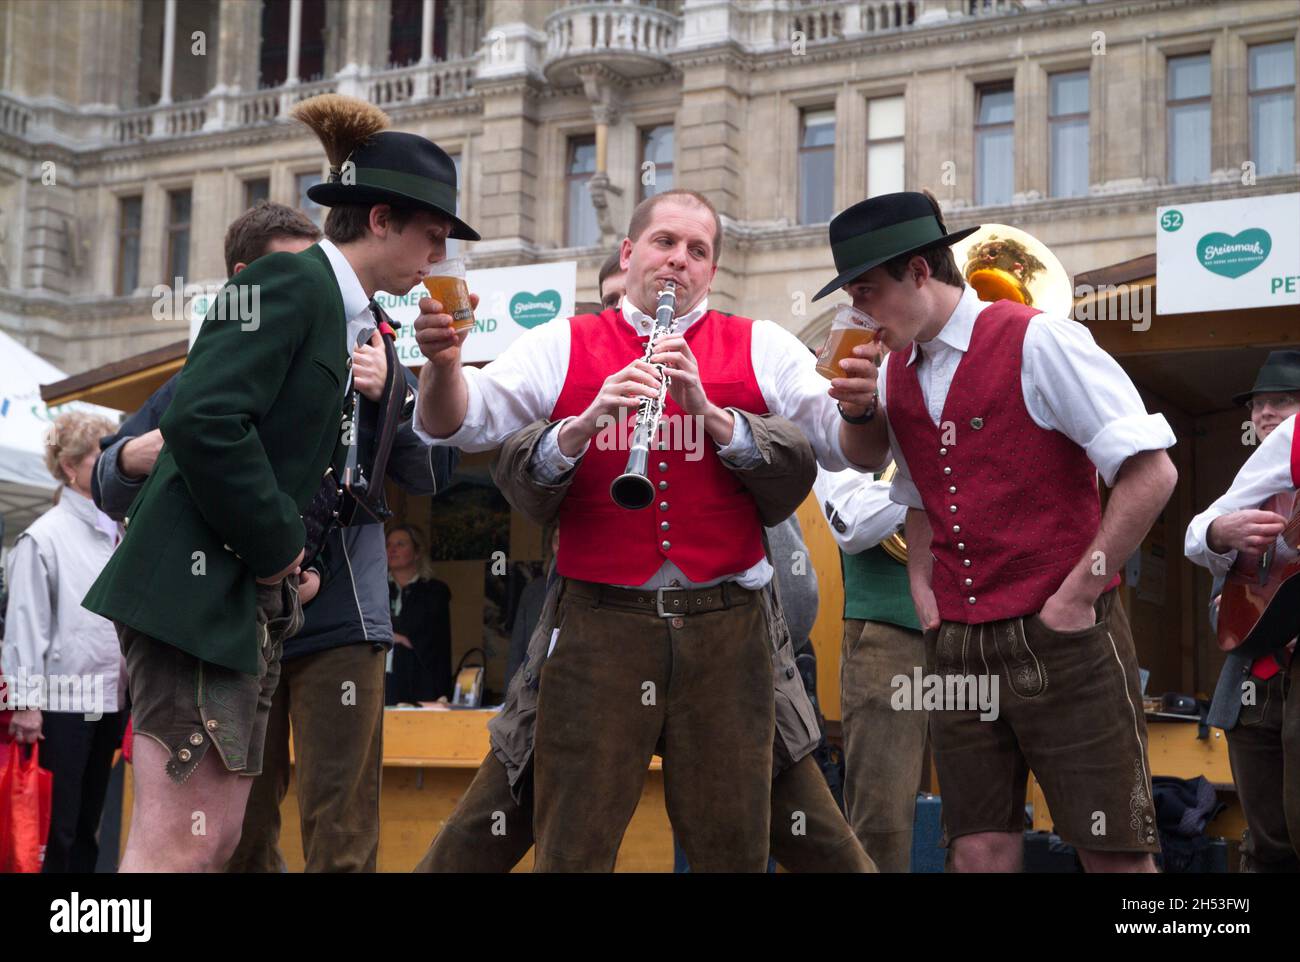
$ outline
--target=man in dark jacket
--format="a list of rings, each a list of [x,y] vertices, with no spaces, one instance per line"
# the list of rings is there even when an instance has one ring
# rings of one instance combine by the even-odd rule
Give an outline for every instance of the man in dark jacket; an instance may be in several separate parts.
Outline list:
[[[381,769],[384,660],[393,639],[388,604],[387,570],[382,526],[366,517],[367,522],[333,530],[312,570],[321,588],[305,609],[303,630],[284,642],[280,682],[272,699],[263,754],[263,773],[253,781],[238,845],[227,871],[284,871],[284,860],[278,848],[280,807],[289,783],[289,721],[293,721],[304,851],[309,871],[373,871],[377,857],[379,784]],[[102,452],[93,474],[96,503],[113,518],[123,519],[151,470],[162,440],[157,428],[171,400],[176,378],[170,379],[115,434],[101,441]],[[263,204],[245,213],[227,230],[226,259],[231,277],[275,246],[291,252],[310,246],[318,232],[304,216],[281,205]],[[447,484],[459,455],[425,445],[411,431],[408,419],[399,428],[387,467],[393,478],[411,494],[429,495]],[[357,391],[376,393],[356,359],[379,351],[367,344],[354,355]],[[363,447],[376,424],[365,404],[356,427]]]

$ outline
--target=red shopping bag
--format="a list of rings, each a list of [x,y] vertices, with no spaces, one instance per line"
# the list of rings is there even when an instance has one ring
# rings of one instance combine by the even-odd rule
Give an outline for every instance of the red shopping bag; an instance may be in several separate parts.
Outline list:
[[[52,773],[39,767],[39,746],[33,745],[29,756],[24,760],[22,747],[15,743],[10,745],[7,762],[0,776],[0,872],[15,873],[40,873],[49,831],[51,814]]]

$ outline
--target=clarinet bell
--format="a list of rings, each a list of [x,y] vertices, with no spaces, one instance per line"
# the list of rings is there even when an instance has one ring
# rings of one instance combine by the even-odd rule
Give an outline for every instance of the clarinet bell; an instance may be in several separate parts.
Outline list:
[[[614,502],[625,509],[640,510],[650,506],[654,499],[654,484],[643,474],[630,470],[615,479],[611,484],[610,493]]]

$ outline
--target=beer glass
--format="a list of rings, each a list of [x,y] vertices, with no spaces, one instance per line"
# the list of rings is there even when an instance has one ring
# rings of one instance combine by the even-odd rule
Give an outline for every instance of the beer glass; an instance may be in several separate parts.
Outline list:
[[[875,340],[877,335],[877,325],[873,318],[849,304],[842,304],[838,306],[825,342],[817,355],[816,366],[817,372],[828,379],[849,377],[840,364],[842,359],[855,357],[853,350],[858,345],[869,344]]]
[[[464,259],[457,257],[433,265],[423,282],[431,297],[441,304],[441,312],[452,316],[454,329],[459,333],[473,328],[475,321],[467,287]]]

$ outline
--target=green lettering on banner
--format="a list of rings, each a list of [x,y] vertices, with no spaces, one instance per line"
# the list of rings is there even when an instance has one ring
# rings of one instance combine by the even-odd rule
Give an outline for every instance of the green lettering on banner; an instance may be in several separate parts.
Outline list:
[[[1233,236],[1220,232],[1214,232],[1204,235],[1197,243],[1198,260],[1204,268],[1218,275],[1234,279],[1248,273],[1266,260],[1271,250],[1271,236],[1261,228],[1249,228]]]
[[[510,316],[518,324],[526,329],[531,329],[548,322],[559,314],[561,301],[559,293],[555,290],[547,289],[537,294],[521,291],[513,296],[510,303]]]

